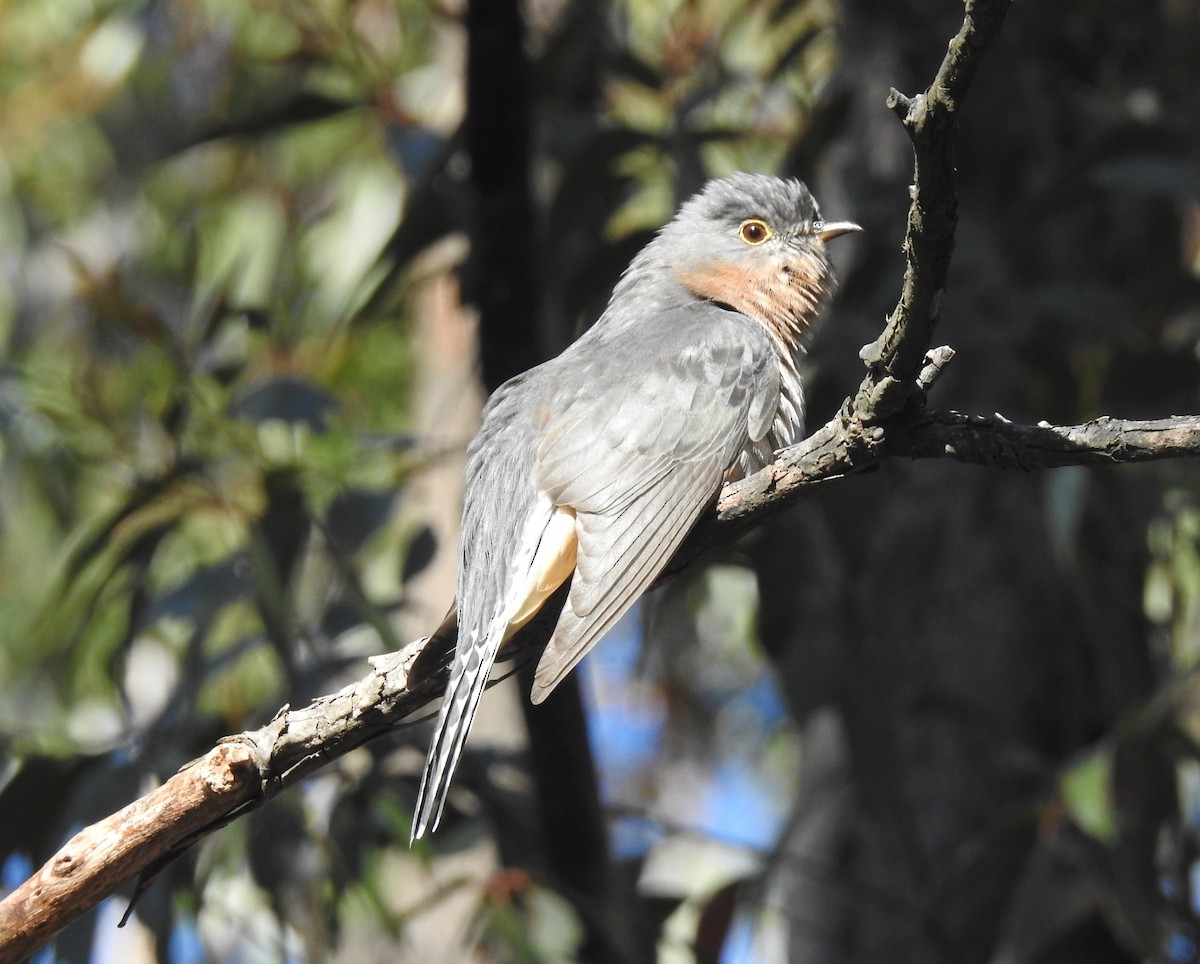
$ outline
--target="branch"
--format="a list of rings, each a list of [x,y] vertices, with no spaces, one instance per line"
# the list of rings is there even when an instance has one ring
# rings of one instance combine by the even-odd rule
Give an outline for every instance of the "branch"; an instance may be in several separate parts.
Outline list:
[[[889,424],[869,460],[856,464],[855,471],[863,471],[891,457],[918,459],[944,459],[1008,470],[1032,471],[1038,469],[1156,461],[1200,456],[1200,414],[1156,420],[1121,420],[1105,416],[1080,425],[1058,426],[1043,422],[1033,425],[1014,423],[999,415],[985,417],[946,411],[926,412],[908,426]],[[817,434],[780,454],[774,463],[753,476],[725,487],[718,503],[717,519],[704,526],[703,536],[714,544],[726,544],[747,528],[761,523],[764,517],[812,493],[821,485],[843,476],[846,442],[843,438],[819,438]]]
[[[0,963],[23,961],[71,921],[85,913],[140,871],[187,847],[209,828],[229,819],[258,794],[257,770],[244,745],[224,742],[199,759],[187,765],[162,786],[109,817],[82,830],[50,860],[0,904]]]
[[[966,463],[1027,471],[1044,468],[1105,465],[1200,456],[1200,416],[1182,416],[1156,420],[1122,420],[1106,416],[1075,426],[1055,426],[1043,421],[1034,426],[1013,423],[998,415],[983,417],[950,412],[931,412],[912,432],[894,441],[895,454],[917,459],[948,458]]]
[[[445,686],[444,673],[432,672],[415,679],[412,670],[429,643],[428,638],[372,661],[373,671],[352,685],[295,710],[285,706],[267,726],[223,739],[212,751],[185,766],[165,784],[106,819],[79,832],[58,853],[0,903],[0,964],[24,960],[66,925],[88,911],[124,883],[141,875],[135,898],[158,871],[202,838],[352,749],[384,733],[438,696]]]
[[[915,171],[904,247],[906,266],[901,297],[882,335],[860,354],[872,374],[860,389],[859,400],[868,404],[882,390],[898,401],[903,395],[895,389],[915,381],[939,318],[941,296],[945,290],[954,243],[957,209],[953,150],[958,128],[958,113],[983,55],[997,37],[1012,0],[968,0],[963,24],[951,43],[931,86],[923,93],[911,99],[892,88],[886,104],[899,116],[914,148]],[[877,420],[899,410],[876,404],[871,409]]]
[[[110,817],[81,831],[37,872],[0,903],[0,963],[23,960],[57,932],[136,875],[151,877],[163,866],[205,836],[359,746],[397,727],[440,695],[445,683],[443,660],[454,639],[434,637],[413,642],[399,652],[371,659],[372,671],[353,684],[296,710],[286,706],[264,727],[226,738],[206,755],[186,765],[164,785]],[[1077,426],[1019,425],[997,416],[983,417],[932,411],[878,449],[878,462],[888,457],[945,458],[1011,470],[1136,462],[1200,456],[1200,415],[1141,422],[1102,418]],[[724,487],[716,512],[694,534],[709,548],[729,542],[744,530],[838,476],[839,456],[815,436],[781,453],[775,463],[751,477]],[[533,621],[528,638],[516,640],[522,648],[544,638],[552,618]],[[693,562],[703,554],[690,542],[682,552]]]

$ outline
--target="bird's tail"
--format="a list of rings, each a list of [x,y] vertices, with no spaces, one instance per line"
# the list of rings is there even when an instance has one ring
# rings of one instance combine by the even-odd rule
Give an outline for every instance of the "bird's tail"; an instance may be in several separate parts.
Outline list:
[[[473,637],[467,646],[460,640],[428,753],[424,772],[415,807],[411,843],[438,826],[450,785],[499,648],[502,634],[494,627],[480,640],[478,630],[472,631]]]

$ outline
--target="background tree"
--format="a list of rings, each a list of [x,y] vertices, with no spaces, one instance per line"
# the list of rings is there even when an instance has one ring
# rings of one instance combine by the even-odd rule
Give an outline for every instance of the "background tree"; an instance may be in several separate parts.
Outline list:
[[[503,3],[461,12],[403,0],[346,5],[196,3],[5,9],[0,154],[7,175],[0,518],[4,772],[0,827],[6,886],[52,852],[68,829],[111,811],[223,735],[359,675],[364,654],[386,651],[433,624],[446,600],[416,593],[437,546],[450,543],[438,506],[414,498],[470,424],[454,266],[483,314],[483,374],[492,384],[590,322],[627,257],[706,175],[740,167],[802,174],[828,211],[869,228],[842,266],[843,290],[807,381],[816,423],[862,378],[858,355],[896,299],[910,151],[882,95],[925,86],[963,12],[951,2],[535,5],[523,25]],[[757,531],[742,549],[660,592],[637,673],[620,664],[642,635],[633,628],[605,642],[592,669],[593,725],[616,860],[593,889],[562,854],[562,804],[521,782],[511,739],[468,761],[446,830],[415,857],[403,848],[422,731],[373,742],[175,862],[137,904],[137,921],[160,955],[303,956],[454,958],[465,941],[506,957],[687,955],[799,960],[1187,960],[1194,956],[1195,759],[1190,703],[1197,533],[1190,464],[1022,476],[890,460],[879,474],[838,485]],[[1065,423],[1096,415],[1157,416],[1196,409],[1197,5],[1113,1],[1017,6],[975,85],[958,144],[961,221],[942,334],[960,353],[938,387],[938,406]],[[89,919],[60,936],[56,953],[74,960],[115,937]],[[422,406],[446,419],[413,433]],[[605,945],[617,914],[624,944]]]

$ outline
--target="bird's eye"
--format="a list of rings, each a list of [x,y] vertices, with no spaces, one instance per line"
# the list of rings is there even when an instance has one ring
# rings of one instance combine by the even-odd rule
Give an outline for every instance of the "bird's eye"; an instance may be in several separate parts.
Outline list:
[[[766,223],[759,219],[748,219],[739,226],[739,237],[748,244],[753,245],[761,244],[771,237],[771,232]]]

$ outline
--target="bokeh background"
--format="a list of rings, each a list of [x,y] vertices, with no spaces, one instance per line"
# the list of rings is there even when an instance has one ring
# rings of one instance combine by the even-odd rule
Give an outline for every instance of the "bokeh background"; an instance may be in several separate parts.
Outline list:
[[[0,892],[20,882],[76,829],[127,803],[219,739],[363,674],[366,658],[429,632],[451,601],[462,451],[488,389],[560,348],[595,318],[627,259],[706,177],[742,169],[802,176],[830,215],[867,228],[835,250],[842,286],[807,368],[810,421],[825,420],[862,377],[857,348],[874,339],[898,295],[911,154],[885,94],[926,87],[964,13],[957,0],[367,0],[6,0],[0,17]],[[510,681],[490,693],[441,832],[411,852],[404,841],[429,724],[403,728],[210,838],[163,872],[120,931],[128,889],[64,933],[39,961],[333,961],[1120,962],[1196,960],[1200,798],[1196,665],[1200,650],[1200,466],[1185,463],[1021,474],[947,464],[897,464],[836,484],[660,590],[602,644],[542,716]],[[959,351],[930,404],[1033,422],[1200,412],[1200,5],[1194,0],[1024,0],[981,69],[960,121],[961,224],[939,338]]]

